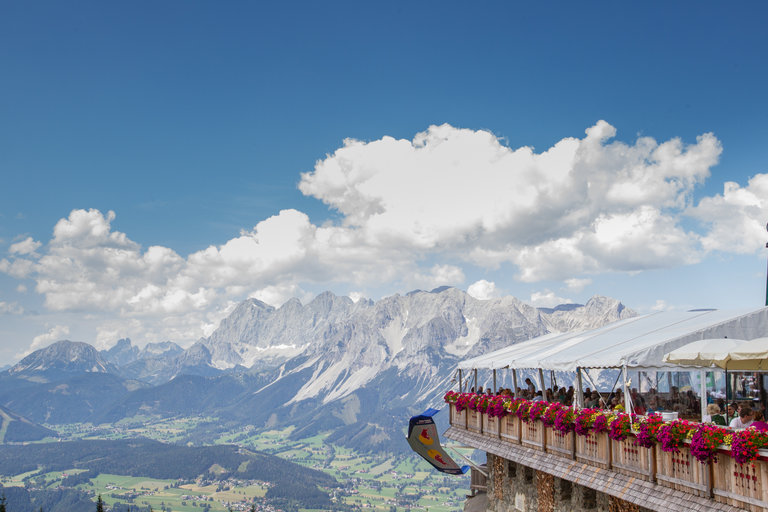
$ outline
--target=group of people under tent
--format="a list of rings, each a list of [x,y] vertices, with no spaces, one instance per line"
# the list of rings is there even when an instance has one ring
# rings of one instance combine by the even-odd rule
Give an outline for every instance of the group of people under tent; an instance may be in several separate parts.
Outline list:
[[[752,427],[762,431],[768,431],[768,422],[766,422],[763,411],[755,409],[748,404],[733,402],[727,405],[726,410],[728,418],[731,418],[730,422],[727,421],[721,409],[721,405],[717,403],[711,403],[707,405],[707,414],[703,417],[704,422],[712,423],[723,426],[727,425],[731,428],[738,429],[742,429]]]
[[[685,393],[679,393],[678,388],[672,387],[671,392],[665,396],[659,395],[654,388],[647,393],[648,399],[635,388],[631,389],[630,394],[634,413],[642,415],[673,409],[689,411],[693,413],[688,419],[699,421],[700,417],[700,400],[689,390]],[[707,404],[707,413],[703,418],[703,422],[739,429],[751,427],[768,432],[768,424],[765,420],[764,411],[752,407],[750,403],[733,402],[725,406],[724,399],[719,399],[714,403]],[[574,386],[547,388],[543,391],[538,389],[530,378],[525,378],[525,387],[517,387],[515,391],[509,388],[501,388],[495,393],[489,388],[484,390],[481,385],[476,391],[474,387],[469,391],[480,394],[506,396],[534,401],[543,401],[570,406],[574,404]],[[620,388],[603,397],[598,391],[586,388],[584,392],[584,407],[589,408],[624,411],[624,395]]]

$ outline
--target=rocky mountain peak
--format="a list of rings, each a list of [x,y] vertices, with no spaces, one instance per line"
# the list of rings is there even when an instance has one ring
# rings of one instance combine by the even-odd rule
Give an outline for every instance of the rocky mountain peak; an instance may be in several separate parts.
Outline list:
[[[592,296],[585,305],[573,304],[564,304],[550,310],[541,310],[542,312],[546,311],[544,317],[550,331],[564,332],[568,331],[593,329],[614,321],[632,317],[638,314],[632,310],[627,308],[619,301],[610,297],[598,296]]]
[[[64,373],[109,373],[115,369],[108,363],[94,347],[86,343],[63,340],[52,344],[27,356],[9,370],[9,374],[15,376],[30,376],[43,374],[54,375]]]
[[[139,351],[138,347],[134,346],[129,338],[123,338],[118,340],[116,344],[109,349],[100,352],[102,357],[107,361],[117,366],[123,366],[136,360],[139,356]]]

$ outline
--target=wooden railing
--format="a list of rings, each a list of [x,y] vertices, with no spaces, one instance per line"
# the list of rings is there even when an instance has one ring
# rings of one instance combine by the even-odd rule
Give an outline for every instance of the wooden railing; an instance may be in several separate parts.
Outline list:
[[[565,435],[537,421],[530,423],[523,422],[514,415],[508,415],[501,418],[490,417],[485,413],[468,410],[457,412],[454,404],[450,405],[451,425],[456,428],[467,430],[495,439],[500,443],[519,445],[600,468],[656,483],[662,486],[709,498],[754,512],[768,512],[768,453],[761,450],[759,459],[745,464],[739,464],[732,458],[729,450],[721,449],[715,463],[702,464],[692,456],[688,446],[682,446],[678,452],[663,452],[658,444],[653,448],[644,448],[637,445],[633,434],[623,441],[612,440],[605,432],[582,437],[572,432]]]

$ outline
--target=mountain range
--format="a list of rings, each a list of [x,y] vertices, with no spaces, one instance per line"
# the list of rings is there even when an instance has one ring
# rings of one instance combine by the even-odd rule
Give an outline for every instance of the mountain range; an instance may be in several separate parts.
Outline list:
[[[428,406],[439,406],[444,391],[449,388],[457,361],[551,332],[592,328],[636,314],[614,299],[596,296],[583,305],[568,304],[549,309],[537,309],[511,296],[481,301],[460,290],[446,287],[387,297],[377,301],[351,299],[324,292],[305,305],[293,298],[277,309],[253,298],[240,303],[210,336],[185,349],[171,342],[149,344],[140,349],[124,338],[108,350],[100,351],[83,342],[61,341],[32,353],[0,376],[0,404],[25,418],[39,423],[112,422],[139,415],[173,416],[196,414],[219,417],[218,429],[254,424],[257,428],[296,425],[295,436],[331,430],[333,440],[363,449],[391,449],[401,443],[399,435],[408,416]]]

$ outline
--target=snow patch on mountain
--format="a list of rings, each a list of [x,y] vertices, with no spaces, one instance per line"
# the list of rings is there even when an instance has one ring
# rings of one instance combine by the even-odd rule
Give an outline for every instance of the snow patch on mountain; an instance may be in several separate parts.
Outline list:
[[[399,353],[404,347],[403,341],[409,330],[407,326],[407,314],[406,317],[400,322],[393,320],[382,329],[380,331],[387,345],[389,352],[389,356],[393,357]]]
[[[466,318],[466,326],[467,328],[466,335],[459,337],[453,342],[445,345],[444,349],[449,354],[460,357],[466,355],[480,340],[482,334],[482,330],[477,319],[475,318]]]
[[[596,296],[586,304],[541,311],[510,296],[480,301],[455,288],[440,288],[430,292],[420,291],[387,297],[378,301],[354,301],[325,292],[305,305],[295,298],[276,309],[251,298],[238,305],[211,336],[199,341],[212,354],[213,365],[219,368],[230,368],[238,364],[263,370],[280,368],[273,380],[277,383],[303,375],[298,391],[286,398],[286,406],[311,399],[326,404],[342,399],[371,386],[399,388],[407,382],[406,400],[411,403],[426,399],[447,383],[446,378],[459,359],[481,354],[551,332],[590,328],[635,315],[617,300]],[[395,370],[396,381],[379,382],[391,370]],[[307,359],[291,363],[297,357]],[[292,370],[283,372],[283,364]]]

